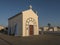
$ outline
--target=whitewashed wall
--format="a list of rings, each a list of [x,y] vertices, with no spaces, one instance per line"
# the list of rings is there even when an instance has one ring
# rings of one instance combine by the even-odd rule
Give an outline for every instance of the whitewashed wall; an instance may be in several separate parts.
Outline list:
[[[14,27],[17,22],[18,28],[17,32],[19,33],[15,34],[15,36],[21,36],[22,34],[22,15],[19,15],[9,20],[8,21],[8,27],[11,27],[11,33],[12,35],[14,31]]]

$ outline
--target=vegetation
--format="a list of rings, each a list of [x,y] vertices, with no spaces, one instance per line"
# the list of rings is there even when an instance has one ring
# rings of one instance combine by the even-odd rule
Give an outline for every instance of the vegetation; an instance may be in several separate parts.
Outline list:
[[[48,27],[51,27],[51,25],[52,24],[48,23]]]

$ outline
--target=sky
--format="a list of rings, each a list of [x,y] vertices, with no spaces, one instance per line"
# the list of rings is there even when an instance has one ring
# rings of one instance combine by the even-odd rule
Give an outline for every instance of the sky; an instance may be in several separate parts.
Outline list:
[[[7,26],[8,26],[8,18],[13,16],[18,13],[29,8],[29,5],[32,5],[32,8],[36,11],[38,12],[39,22],[39,26],[47,26],[48,22],[49,23],[53,26],[60,26],[60,0],[30,0],[32,1],[28,0],[0,0],[0,25]]]

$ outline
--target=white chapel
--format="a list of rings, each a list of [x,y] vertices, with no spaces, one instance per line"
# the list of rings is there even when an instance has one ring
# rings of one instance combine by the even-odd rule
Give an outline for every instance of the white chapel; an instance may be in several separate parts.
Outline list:
[[[30,5],[28,10],[23,11],[19,13],[14,16],[10,17],[8,20],[8,33],[9,35],[20,36],[28,36],[35,35],[39,35],[38,26],[38,16],[36,12],[36,11],[33,10],[31,5]]]

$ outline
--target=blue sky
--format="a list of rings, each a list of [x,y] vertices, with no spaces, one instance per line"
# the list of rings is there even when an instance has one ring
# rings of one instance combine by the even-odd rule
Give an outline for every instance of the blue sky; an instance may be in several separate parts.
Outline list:
[[[28,9],[29,5],[31,4],[34,10],[36,10],[38,12],[39,20],[39,25],[42,26],[47,26],[48,23],[51,23],[52,26],[60,26],[60,0],[31,0],[31,2],[28,1],[30,0],[0,0],[0,25],[7,26],[8,24],[8,18],[24,10]]]

